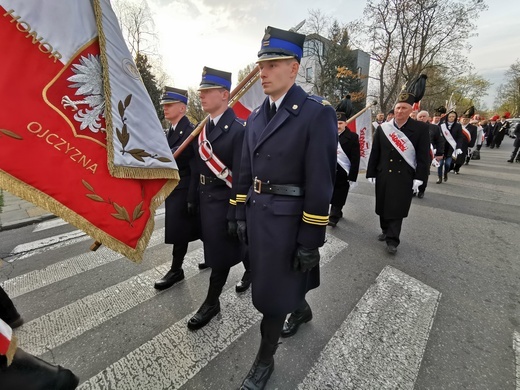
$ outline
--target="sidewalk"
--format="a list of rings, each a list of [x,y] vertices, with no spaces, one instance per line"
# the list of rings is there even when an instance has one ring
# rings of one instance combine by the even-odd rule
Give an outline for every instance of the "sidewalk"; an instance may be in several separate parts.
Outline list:
[[[43,209],[38,207],[33,204],[15,196],[4,190],[0,190],[3,196],[3,205],[0,209],[0,231],[14,229],[43,221],[49,219],[54,218],[56,216]]]

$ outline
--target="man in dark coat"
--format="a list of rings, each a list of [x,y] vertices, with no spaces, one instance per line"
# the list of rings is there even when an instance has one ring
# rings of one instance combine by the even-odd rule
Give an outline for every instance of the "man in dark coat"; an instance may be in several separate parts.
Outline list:
[[[188,249],[189,242],[194,241],[200,238],[200,224],[195,201],[188,202],[188,192],[195,192],[197,182],[191,182],[191,165],[194,161],[194,150],[187,147],[176,160],[179,169],[180,181],[178,185],[166,199],[165,204],[165,243],[173,244],[172,255],[173,259],[171,268],[162,279],[156,281],[154,287],[159,290],[167,289],[185,277],[182,267],[183,261]],[[194,126],[185,115],[188,98],[188,91],[169,87],[165,87],[160,103],[163,107],[165,118],[171,123],[166,135],[169,146],[173,153],[193,131]],[[196,199],[191,194],[189,198]]]
[[[428,124],[431,148],[430,157],[430,163],[436,160],[436,164],[438,167],[438,162],[442,160],[444,152],[445,144],[445,140],[441,133],[439,126],[435,124],[428,123],[429,113],[424,110],[417,113],[417,120],[424,123]],[[423,198],[428,181],[429,174],[423,184],[419,187],[419,191],[417,195],[418,198]]]
[[[422,98],[424,91],[425,76],[421,76],[406,92],[401,93],[394,108],[395,116],[393,121],[382,124],[376,130],[367,168],[366,176],[371,182],[375,182],[376,198],[376,213],[380,218],[380,225],[382,232],[377,239],[387,242],[387,252],[394,255],[400,242],[400,234],[403,218],[407,217],[411,204],[413,192],[418,192],[419,186],[425,182],[428,174],[430,163],[430,146],[428,125],[409,118],[413,104]]]
[[[357,178],[359,170],[360,156],[360,150],[359,137],[356,133],[349,131],[346,124],[347,116],[346,112],[337,112],[338,128],[338,132],[339,136],[338,141],[337,162],[336,176],[333,195],[331,201],[331,207],[329,215],[329,226],[335,227],[343,215],[342,209],[346,202],[350,187],[354,188],[357,184]]]
[[[244,135],[244,122],[237,118],[232,109],[228,107],[231,84],[231,73],[204,67],[199,93],[202,109],[209,114],[209,119],[194,145],[196,166],[192,180],[199,180],[199,197],[202,235],[205,263],[212,268],[207,296],[204,302],[197,312],[188,322],[188,328],[194,330],[202,328],[216,315],[220,312],[219,298],[228,276],[231,267],[242,261],[245,255],[245,247],[238,241],[236,219],[236,184],[240,169],[241,152]]]
[[[462,127],[457,120],[458,118],[456,111],[450,111],[443,117],[441,119],[439,126],[445,139],[445,146],[443,158],[438,168],[438,175],[439,179],[438,183],[439,185],[443,178],[446,183],[448,179],[448,172],[452,169],[453,159],[456,159],[458,155],[462,154],[462,145],[464,136],[462,132]],[[443,167],[444,169],[444,178],[443,175]]]
[[[310,96],[295,83],[303,50],[304,35],[267,26],[258,56],[262,86],[267,97],[261,106],[254,110],[247,120],[237,201],[238,234],[242,241],[248,241],[252,273],[252,292],[253,304],[263,315],[260,327],[262,338],[255,362],[241,385],[240,389],[264,389],[274,367],[274,356],[282,330],[285,337],[294,334],[300,325],[312,319],[312,313],[305,299],[306,292],[319,286],[319,248],[324,244],[330,199],[332,195],[336,168],[337,134],[337,121],[334,109],[320,97]],[[292,313],[286,322],[287,313]]]
[[[500,117],[500,121],[497,121],[494,127],[493,132],[493,140],[491,144],[492,149],[496,147],[497,149],[500,147],[505,135],[508,133],[510,124],[506,119],[510,118],[510,114],[511,113],[507,112]]]
[[[473,106],[472,106],[462,114],[460,122],[462,127],[463,141],[461,147],[462,153],[457,156],[454,167],[454,173],[459,175],[460,168],[464,163],[468,164],[471,152],[471,150],[475,145],[477,138],[477,126],[470,124],[471,117],[473,116],[475,111]]]
[[[520,162],[520,154],[518,154],[518,152],[520,148],[520,122],[518,122],[514,130],[515,139],[514,144],[514,149],[509,160],[506,161],[512,163],[514,162],[516,156],[516,162]]]

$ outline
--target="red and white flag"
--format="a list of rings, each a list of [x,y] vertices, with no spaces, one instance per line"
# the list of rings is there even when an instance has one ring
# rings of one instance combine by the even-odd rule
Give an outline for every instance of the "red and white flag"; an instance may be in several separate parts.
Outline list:
[[[8,365],[9,365],[13,357],[17,347],[17,341],[15,336],[13,336],[12,330],[9,325],[0,319],[0,355],[6,356],[8,360]]]
[[[71,1],[49,0],[0,0],[0,50],[3,54],[0,64],[0,181],[0,187],[48,210],[81,229],[98,241],[134,260],[140,260],[153,230],[155,210],[175,187],[179,178],[177,168],[151,101],[121,34],[118,23],[108,0],[81,0]]]
[[[350,130],[358,134],[359,138],[360,148],[360,163],[359,167],[360,171],[362,170],[366,170],[371,149],[372,145],[372,133],[371,110],[369,109],[347,125]]]
[[[256,108],[260,106],[266,97],[262,87],[260,78],[259,77],[239,99],[232,107],[236,115],[241,119],[246,120],[252,111]]]

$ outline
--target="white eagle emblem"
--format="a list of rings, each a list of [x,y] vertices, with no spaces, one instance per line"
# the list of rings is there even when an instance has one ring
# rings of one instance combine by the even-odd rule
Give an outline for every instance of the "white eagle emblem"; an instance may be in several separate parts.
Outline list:
[[[99,55],[95,55],[89,54],[88,57],[80,57],[80,64],[74,64],[72,70],[75,74],[66,80],[73,82],[69,87],[77,89],[74,95],[80,95],[85,96],[83,100],[72,101],[68,96],[64,96],[61,101],[64,108],[69,107],[78,112],[74,115],[74,119],[81,123],[80,130],[84,130],[87,128],[94,133],[105,130],[102,126],[101,120],[105,115],[105,100],[102,81],[102,70]],[[89,105],[84,109],[78,109],[78,105]]]

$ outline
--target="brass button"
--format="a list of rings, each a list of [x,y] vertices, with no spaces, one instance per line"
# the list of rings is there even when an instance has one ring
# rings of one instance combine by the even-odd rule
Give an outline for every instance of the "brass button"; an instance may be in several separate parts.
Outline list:
[[[389,172],[390,173],[393,171],[390,169]]]
[[[390,159],[390,162],[393,162],[393,159]]]
[[[398,173],[401,173],[399,170]]]

